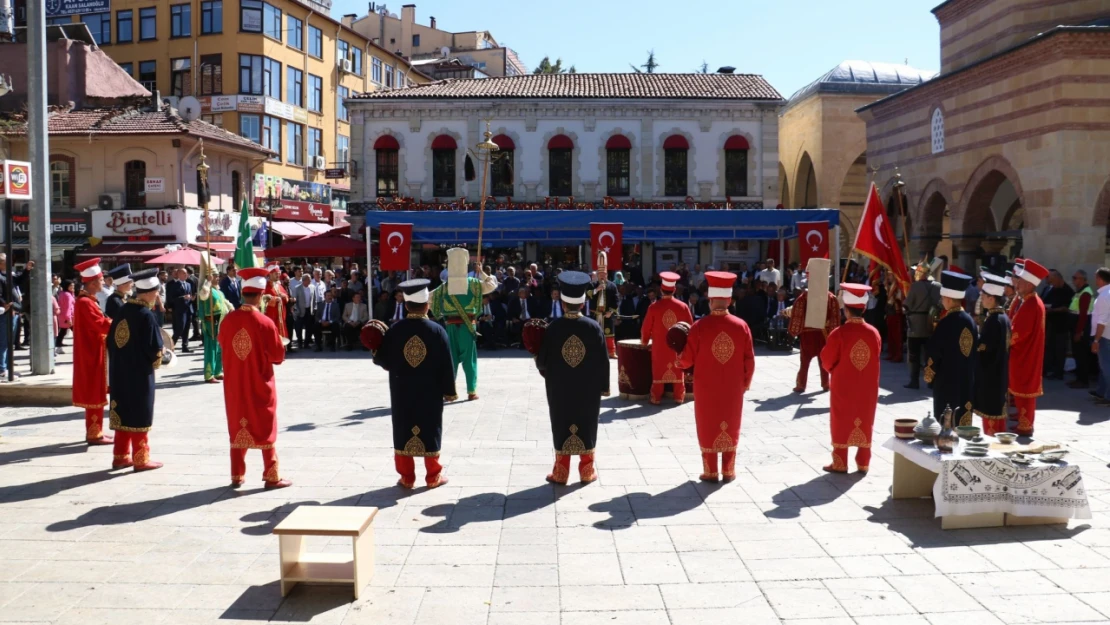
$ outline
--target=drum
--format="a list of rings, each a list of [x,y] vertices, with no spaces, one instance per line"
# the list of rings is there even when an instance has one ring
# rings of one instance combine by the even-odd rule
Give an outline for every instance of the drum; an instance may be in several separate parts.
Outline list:
[[[617,342],[618,380],[619,398],[636,400],[648,398],[650,392],[652,379],[651,344],[644,345],[637,339],[628,339]]]

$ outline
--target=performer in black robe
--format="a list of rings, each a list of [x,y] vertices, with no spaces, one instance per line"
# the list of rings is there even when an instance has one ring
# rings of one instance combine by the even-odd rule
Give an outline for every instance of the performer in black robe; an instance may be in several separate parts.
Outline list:
[[[400,283],[407,313],[406,318],[393,324],[385,334],[373,361],[389,372],[390,393],[396,470],[401,475],[397,485],[410,489],[415,487],[415,457],[423,457],[426,470],[426,484],[430,489],[448,483],[439,460],[441,447],[443,402],[457,400],[449,341],[445,329],[427,318],[430,280],[417,279]]]
[[[1004,307],[1005,301],[1003,296],[1010,279],[983,271],[981,275],[984,281],[980,298],[985,319],[980,330],[975,372],[973,400],[973,412],[982,419],[982,433],[988,435],[1007,431],[1007,399],[1009,380],[1009,366],[1010,320]]]
[[[590,277],[582,272],[563,271],[559,276],[561,298],[565,305],[565,316],[549,324],[535,359],[537,367],[544,376],[556,458],[554,468],[547,481],[558,484],[566,484],[569,478],[570,456],[579,456],[579,474],[583,484],[597,480],[594,457],[601,397],[610,395],[610,369],[606,351],[605,334],[595,320],[580,315]]]
[[[925,371],[926,382],[932,384],[934,416],[943,415],[945,409],[951,407],[954,416],[952,426],[972,424],[972,394],[974,386],[975,360],[978,332],[973,319],[963,308],[962,303],[965,292],[971,282],[971,276],[944,270],[941,282],[941,294],[942,304],[947,313],[937,324],[927,345],[927,365]]]
[[[115,320],[122,309],[132,288],[133,279],[129,263],[125,263],[114,268],[105,274],[113,279],[113,291],[105,301],[104,310],[105,315],[110,319]]]
[[[619,304],[619,299],[616,286],[608,280],[607,259],[607,253],[603,251],[598,253],[597,266],[597,273],[598,280],[592,284],[588,295],[590,299],[589,314],[600,326],[604,332],[604,340],[609,358],[616,358],[616,341],[614,332],[616,315]]]
[[[152,426],[155,397],[155,370],[161,366],[164,345],[161,330],[152,311],[158,296],[159,281],[156,267],[134,274],[136,298],[128,300],[118,312],[110,328],[106,341],[108,349],[110,398],[109,425],[115,431],[113,469],[133,467],[136,472],[161,468],[163,463],[151,461],[148,434]]]

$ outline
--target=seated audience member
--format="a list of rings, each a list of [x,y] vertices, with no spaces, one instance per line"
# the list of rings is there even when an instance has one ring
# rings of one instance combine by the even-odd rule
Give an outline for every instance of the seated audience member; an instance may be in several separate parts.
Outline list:
[[[342,321],[343,334],[347,351],[351,351],[355,345],[361,345],[359,338],[359,334],[362,328],[369,320],[369,313],[366,305],[362,303],[362,292],[358,291],[353,293],[351,302],[345,305]]]
[[[507,309],[507,332],[510,345],[521,345],[521,336],[523,324],[530,319],[534,318],[538,315],[542,318],[537,309],[536,303],[528,288],[521,286],[517,292],[517,296],[510,299]]]
[[[550,300],[544,304],[544,318],[549,321],[560,318],[564,316],[563,304],[560,298],[560,292],[558,288],[552,288]]]
[[[688,305],[695,320],[699,319],[709,314],[708,298],[703,298],[699,292],[695,290],[690,293],[689,296]]]
[[[337,351],[337,335],[340,329],[341,312],[339,304],[335,300],[333,290],[326,290],[323,302],[319,304],[316,310],[317,332],[318,333],[315,350],[320,353],[326,345],[330,345],[333,351]]]

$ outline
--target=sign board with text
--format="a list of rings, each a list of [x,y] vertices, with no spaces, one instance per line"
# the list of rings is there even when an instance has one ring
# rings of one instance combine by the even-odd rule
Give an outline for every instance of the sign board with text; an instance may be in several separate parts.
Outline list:
[[[345,168],[329,168],[324,170],[325,174],[325,179],[341,179],[346,177],[347,173]]]
[[[128,209],[126,210],[96,210],[89,213],[91,221],[92,235],[105,241],[127,242],[132,241],[164,241],[187,242],[185,209]]]
[[[45,0],[45,12],[46,18],[96,13],[106,13],[111,11],[110,0]]]
[[[163,193],[165,188],[165,179],[162,177],[149,177],[145,179],[145,191],[147,194],[156,193]]]
[[[0,199],[19,200],[32,200],[31,169],[31,164],[28,162],[8,160],[6,161],[0,160]]]

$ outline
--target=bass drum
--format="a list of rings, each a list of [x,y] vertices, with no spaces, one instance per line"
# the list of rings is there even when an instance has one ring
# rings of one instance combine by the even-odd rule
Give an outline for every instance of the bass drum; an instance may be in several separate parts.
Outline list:
[[[628,339],[617,342],[618,378],[618,387],[620,399],[639,400],[647,398],[650,393],[652,378],[651,345],[644,345],[637,339]]]

